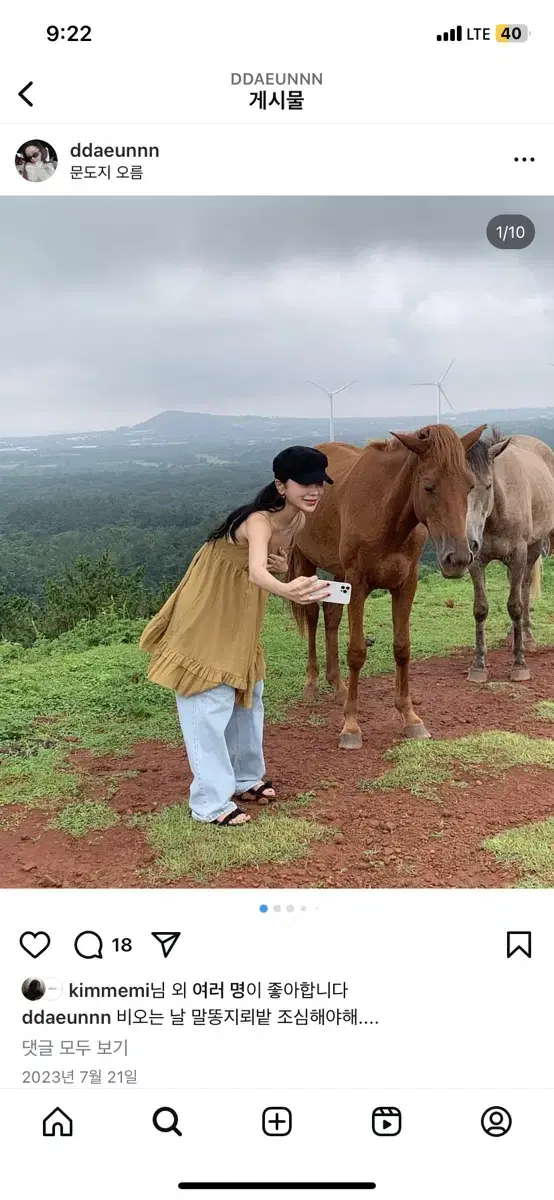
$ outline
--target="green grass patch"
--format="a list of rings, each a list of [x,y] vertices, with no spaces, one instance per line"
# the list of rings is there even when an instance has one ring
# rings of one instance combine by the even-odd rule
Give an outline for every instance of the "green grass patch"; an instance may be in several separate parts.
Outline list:
[[[76,838],[85,836],[91,832],[107,830],[117,824],[120,819],[117,813],[103,802],[85,801],[68,805],[60,811],[48,825],[47,828],[61,831]]]
[[[535,710],[539,716],[546,720],[554,721],[554,701],[541,701],[535,706]]]
[[[520,886],[538,888],[554,888],[554,817],[542,822],[534,823],[506,831],[484,841],[484,847],[491,852],[499,863],[515,867],[522,876]]]
[[[0,805],[19,804],[43,807],[56,807],[59,803],[79,796],[84,780],[81,774],[64,766],[64,751],[60,749],[40,749],[34,756],[0,758]]]
[[[293,801],[290,802],[291,807],[305,807],[311,805],[316,799],[316,791],[311,790],[298,794]]]
[[[241,827],[220,829],[193,821],[186,805],[179,804],[165,808],[155,815],[140,818],[136,823],[144,830],[147,840],[158,856],[156,866],[149,874],[151,882],[175,879],[186,875],[201,883],[209,874],[234,868],[263,866],[269,863],[286,863],[306,857],[313,842],[329,840],[337,830],[308,821],[290,818],[274,810],[262,813],[258,818]]]
[[[66,650],[63,644],[49,643],[47,652],[42,646],[25,652],[18,661],[10,660],[0,668],[0,749],[15,740],[25,740],[30,748],[45,736],[44,718],[48,718],[48,738],[62,745],[66,735],[77,737],[79,746],[95,752],[123,753],[138,739],[151,738],[177,743],[180,737],[173,694],[148,683],[145,671],[146,657],[136,645],[97,646],[80,651]],[[138,637],[143,624],[139,621],[136,632]]]
[[[383,757],[394,763],[392,769],[373,779],[362,780],[358,786],[363,790],[407,790],[416,796],[437,799],[440,786],[447,783],[458,785],[464,781],[459,777],[478,770],[480,774],[501,774],[513,767],[543,768],[554,769],[554,741],[549,739],[531,738],[522,734],[499,731],[492,731],[458,739],[431,741],[408,741],[389,750]]]

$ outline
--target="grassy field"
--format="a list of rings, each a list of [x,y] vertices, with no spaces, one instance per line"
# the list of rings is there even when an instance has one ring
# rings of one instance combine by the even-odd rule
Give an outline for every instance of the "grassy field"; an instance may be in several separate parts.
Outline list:
[[[5,809],[4,827],[14,822],[9,805],[33,806],[45,810],[45,823],[75,838],[124,820],[109,806],[121,776],[133,772],[132,746],[141,739],[156,739],[175,746],[181,744],[173,696],[146,681],[146,657],[137,646],[144,622],[118,621],[108,618],[80,626],[55,641],[41,641],[29,650],[14,644],[0,643],[0,803]],[[282,805],[271,809],[240,839],[226,839],[226,852],[216,831],[184,821],[182,804],[143,820],[144,831],[156,852],[160,873],[168,878],[187,872],[197,878],[225,866],[289,860],[304,855],[312,840],[329,836],[329,831],[309,820],[309,805],[299,799],[298,812]],[[474,643],[471,580],[447,581],[435,573],[422,579],[414,605],[412,624],[412,657],[420,658],[443,654]],[[271,599],[263,634],[268,670],[265,695],[267,721],[279,721],[302,693],[306,649],[283,603]],[[407,787],[423,798],[450,776],[455,763],[472,751],[479,757],[474,741],[467,739],[465,744],[432,743],[433,748],[409,743],[394,749],[395,765],[379,778],[361,782],[364,787]],[[393,669],[389,595],[370,598],[366,604],[365,631],[377,638],[368,655],[364,675],[385,673]],[[92,777],[67,763],[68,750],[77,748],[129,757],[128,771],[121,769],[106,781],[103,794],[92,794]],[[488,645],[504,640],[507,630],[505,571],[490,567]],[[536,640],[554,646],[554,561],[546,561],[543,598],[535,609]],[[505,742],[495,748],[498,768],[507,772],[530,748]],[[524,858],[512,830],[510,842],[489,847],[500,857],[511,854]],[[545,696],[542,716],[552,720],[554,704]],[[541,742],[544,765],[550,767],[550,741]],[[341,653],[345,675],[346,619],[341,630]],[[537,837],[520,831],[523,841]]]

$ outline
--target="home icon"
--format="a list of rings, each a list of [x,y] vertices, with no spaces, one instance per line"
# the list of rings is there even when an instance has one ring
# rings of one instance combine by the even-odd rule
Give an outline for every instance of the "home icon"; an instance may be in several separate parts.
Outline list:
[[[73,1123],[70,1117],[57,1106],[43,1121],[43,1136],[57,1136],[55,1135],[70,1137],[73,1135]]]

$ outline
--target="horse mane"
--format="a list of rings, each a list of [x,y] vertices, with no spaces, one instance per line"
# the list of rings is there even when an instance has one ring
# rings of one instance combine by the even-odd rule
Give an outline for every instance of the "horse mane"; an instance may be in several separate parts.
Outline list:
[[[450,470],[458,471],[466,462],[465,452],[459,436],[450,426],[442,425],[430,425],[417,430],[412,436],[420,436],[429,440],[429,447],[438,466],[446,472]],[[387,440],[369,439],[367,446],[385,453],[396,453],[403,445],[396,437],[392,436]]]
[[[499,428],[493,427],[491,433],[484,439],[480,439],[472,446],[467,455],[468,466],[477,474],[486,471],[489,467],[489,458],[488,453],[491,447],[505,440],[505,436]]]
[[[497,427],[493,426],[490,435],[484,440],[489,448],[505,440],[507,435],[506,435]]]

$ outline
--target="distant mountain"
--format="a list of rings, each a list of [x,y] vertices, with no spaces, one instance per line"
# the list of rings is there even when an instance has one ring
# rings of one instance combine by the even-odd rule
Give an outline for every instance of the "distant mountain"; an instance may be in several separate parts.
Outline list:
[[[190,413],[178,410],[165,410],[138,424],[125,427],[125,432],[134,433],[146,432],[159,434],[163,436],[192,435],[211,431],[219,424],[231,422],[238,418],[228,417],[219,417],[213,414]],[[117,432],[123,432],[122,428]]]
[[[309,417],[219,414],[165,410],[137,424],[118,427],[114,429],[13,437],[0,437],[0,454],[19,448],[21,452],[56,453],[70,452],[74,455],[85,449],[104,451],[108,449],[147,446],[153,447],[173,444],[196,452],[206,444],[222,447],[226,444],[248,446],[258,442],[315,444],[328,440],[329,432],[328,418],[325,412]],[[554,445],[554,407],[476,410],[444,413],[443,420],[461,432],[482,423],[500,428],[507,433],[533,433]],[[360,444],[371,437],[387,436],[390,431],[412,430],[434,422],[433,414],[405,415],[342,417],[339,412],[335,417],[335,438]]]
[[[143,434],[164,439],[181,438],[193,439],[227,431],[236,440],[246,437],[263,440],[294,436],[294,430],[308,440],[315,434],[323,440],[328,433],[328,420],[325,414],[307,417],[240,415],[233,414],[225,415],[186,412],[179,410],[165,410],[136,425],[120,428],[116,432],[128,437]],[[458,428],[470,428],[482,423],[513,429],[539,422],[554,423],[554,407],[544,408],[496,409],[448,413],[444,415],[444,421]],[[415,429],[434,421],[428,413],[414,416],[373,417],[364,415],[353,417],[335,416],[335,435],[340,438],[388,433],[392,429]]]

